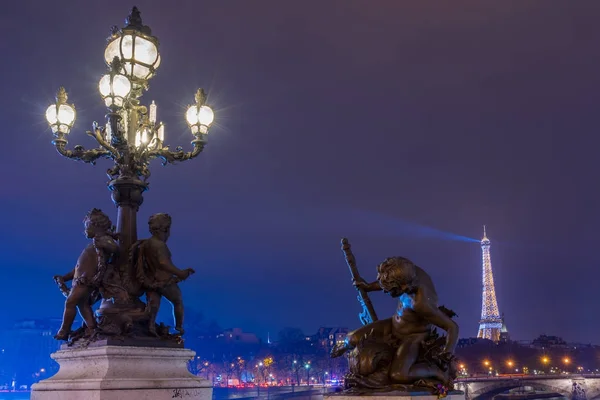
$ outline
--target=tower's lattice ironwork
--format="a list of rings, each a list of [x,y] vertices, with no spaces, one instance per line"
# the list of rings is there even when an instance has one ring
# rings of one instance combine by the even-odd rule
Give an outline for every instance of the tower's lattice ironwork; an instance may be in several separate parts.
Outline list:
[[[487,238],[485,226],[484,227],[484,234],[481,241],[482,255],[482,281],[483,285],[482,296],[482,308],[478,334],[477,338],[482,338],[492,340],[496,342],[500,340],[500,335],[503,323],[499,310],[496,295],[490,253],[490,240]]]

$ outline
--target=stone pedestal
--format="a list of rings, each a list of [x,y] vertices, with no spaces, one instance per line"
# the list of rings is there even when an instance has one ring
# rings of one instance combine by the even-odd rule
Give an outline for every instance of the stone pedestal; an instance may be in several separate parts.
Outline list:
[[[212,385],[206,380],[189,373],[186,362],[194,357],[195,352],[187,349],[105,345],[80,349],[63,349],[51,355],[59,363],[60,368],[57,374],[32,386],[31,400],[146,400],[178,398],[200,400],[212,400]]]
[[[438,400],[437,396],[429,393],[413,392],[387,392],[364,394],[341,393],[326,394],[323,396],[324,400]],[[442,400],[465,400],[465,393],[458,391],[452,391]]]

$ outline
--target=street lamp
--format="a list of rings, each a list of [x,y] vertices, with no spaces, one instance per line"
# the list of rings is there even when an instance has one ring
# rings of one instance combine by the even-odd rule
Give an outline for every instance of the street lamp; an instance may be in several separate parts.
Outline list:
[[[193,134],[207,134],[208,130],[214,119],[214,114],[211,108],[205,105],[204,106],[206,96],[202,89],[199,89],[195,96],[196,104],[188,107],[186,114],[186,119]]]
[[[139,101],[148,87],[148,81],[154,76],[160,64],[159,43],[149,27],[143,24],[139,10],[134,6],[123,29],[113,27],[104,54],[108,72],[99,79],[98,90],[108,110],[105,127],[94,122],[91,131],[86,132],[97,142],[97,147],[87,150],[82,146],[76,146],[71,150],[67,149],[68,138],[76,118],[75,106],[68,103],[68,94],[61,86],[56,96],[56,102],[47,108],[45,115],[54,137],[52,142],[59,154],[70,159],[92,164],[101,158],[112,159],[113,165],[107,172],[109,179],[108,188],[112,193],[112,199],[118,209],[117,224],[121,254],[127,255],[131,246],[137,239],[136,219],[138,210],[143,201],[143,193],[148,189],[149,167],[150,161],[157,158],[162,160],[162,165],[193,159],[201,153],[205,146],[209,129],[214,119],[214,113],[206,103],[207,95],[201,88],[195,94],[195,104],[189,107],[185,117],[192,134],[192,150],[185,152],[179,146],[173,151],[164,144],[165,137],[164,124],[157,121],[157,106],[153,101],[148,108]],[[137,299],[141,294],[141,284],[129,281],[127,291],[132,299]],[[131,276],[135,275],[125,256],[118,260],[119,266]],[[101,317],[105,309],[112,307],[111,302],[103,300],[98,313]]]
[[[54,135],[58,138],[63,138],[69,133],[76,118],[76,112],[74,106],[67,103],[68,97],[65,88],[60,87],[56,96],[56,103],[49,106],[46,111],[45,115],[49,125]]]
[[[307,386],[310,385],[310,362],[308,362],[305,364],[305,368],[307,373]]]
[[[545,365],[547,365],[549,362],[550,361],[548,357],[545,356],[541,358],[542,363]]]
[[[131,82],[127,77],[119,73],[122,63],[118,57],[115,57],[111,63],[109,73],[105,75],[100,79],[99,86],[99,91],[105,102],[105,105],[111,110],[117,111],[124,106],[127,97],[131,91]]]
[[[562,360],[565,365],[564,370],[565,373],[568,373],[569,371],[569,366],[571,362],[571,359],[568,357],[564,357],[563,360]]]

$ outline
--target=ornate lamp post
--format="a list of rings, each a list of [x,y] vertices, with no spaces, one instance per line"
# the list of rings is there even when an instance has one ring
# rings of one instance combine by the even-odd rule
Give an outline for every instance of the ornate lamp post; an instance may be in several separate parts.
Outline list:
[[[123,29],[112,28],[104,56],[109,71],[99,80],[99,92],[107,107],[106,124],[102,127],[94,121],[92,130],[87,132],[97,143],[98,147],[87,150],[78,145],[71,150],[67,149],[67,140],[76,119],[75,107],[68,103],[68,97],[64,88],[60,88],[56,97],[56,103],[49,106],[46,112],[46,117],[54,137],[53,143],[60,154],[67,158],[93,164],[100,158],[110,159],[115,164],[106,172],[109,178],[108,187],[112,194],[112,200],[118,209],[117,224],[121,254],[119,265],[124,274],[130,274],[127,256],[130,247],[137,239],[136,214],[143,201],[142,193],[148,189],[149,162],[157,157],[162,160],[163,165],[192,159],[199,155],[206,143],[209,128],[214,118],[213,111],[206,104],[206,93],[200,88],[195,95],[195,103],[187,108],[186,119],[193,137],[191,151],[185,152],[178,146],[173,152],[165,143],[165,125],[157,120],[157,105],[153,102],[147,107],[141,104],[140,98],[148,88],[148,82],[155,74],[160,64],[159,43],[148,26],[143,25],[139,11],[135,6],[126,20],[126,25]],[[132,280],[128,291],[133,299],[141,295],[139,284]],[[101,310],[109,306],[103,303]]]
[[[193,159],[203,150],[214,115],[206,103],[206,94],[200,88],[185,115],[192,137],[192,148],[186,153],[179,146],[172,151],[165,144],[165,127],[157,118],[157,104],[142,105],[140,99],[160,64],[159,41],[142,22],[139,10],[134,7],[123,29],[113,28],[103,56],[109,71],[100,78],[98,88],[107,110],[105,126],[101,126],[94,121],[92,130],[87,132],[98,144],[90,150],[79,145],[67,150],[68,139],[76,119],[75,107],[69,103],[66,91],[60,87],[55,102],[46,109],[46,116],[54,138],[52,142],[60,154],[67,158],[92,164],[102,157],[113,161],[107,172],[109,178],[108,187],[118,211],[116,235],[108,215],[95,208],[88,212],[84,221],[86,236],[94,241],[81,252],[75,269],[62,276],[58,275],[54,278],[66,298],[62,325],[55,338],[68,341],[52,357],[61,365],[57,374],[32,386],[31,400],[76,400],[92,398],[121,399],[125,398],[148,399],[188,397],[212,398],[212,385],[208,381],[192,374],[187,369],[188,362],[196,353],[183,347],[183,305],[178,282],[193,274],[193,269],[180,270],[173,264],[166,242],[170,231],[171,217],[163,213],[154,214],[149,221],[152,237],[142,241],[137,241],[136,216],[148,186],[149,162],[158,157],[164,164]],[[155,323],[162,295],[172,303],[176,333],[172,334],[168,325]],[[73,332],[72,327],[77,309],[85,324]],[[102,302],[94,314],[92,306],[101,297]],[[139,298],[146,293],[146,304]],[[73,281],[68,288],[64,281]]]

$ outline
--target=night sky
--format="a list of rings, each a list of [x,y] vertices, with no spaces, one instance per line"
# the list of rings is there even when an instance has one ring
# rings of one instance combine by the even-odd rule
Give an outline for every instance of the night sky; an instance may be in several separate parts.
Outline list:
[[[350,239],[362,274],[369,280],[375,279],[375,266],[386,257],[402,254],[431,273],[443,304],[458,312],[462,338],[476,335],[481,305],[481,226],[487,223],[500,310],[514,339],[532,339],[541,333],[562,335],[567,341],[597,342],[600,214],[600,24],[600,1],[565,2],[553,0],[418,2],[392,0],[230,1],[136,1],[144,21],[160,39],[162,63],[142,101],[157,101],[159,119],[166,123],[166,144],[188,146],[191,139],[183,114],[198,87],[206,87],[217,118],[206,151],[193,161],[163,168],[156,160],[138,223],[141,238],[147,236],[147,217],[154,212],[170,212],[174,221],[170,245],[176,266],[196,268],[197,274],[182,285],[187,307],[227,327],[240,327],[264,337],[290,325],[311,333],[321,325],[357,327],[359,307],[338,242],[344,235]],[[60,317],[64,300],[51,277],[69,271],[87,241],[82,234],[82,218],[92,206],[108,211],[116,223],[116,212],[106,188],[106,159],[93,166],[64,159],[54,151],[43,114],[59,86],[64,85],[79,114],[69,142],[90,147],[95,143],[83,133],[106,114],[96,86],[105,69],[103,54],[110,25],[122,25],[132,5],[119,1],[27,1],[4,2],[0,14],[0,67],[3,186],[0,198],[5,232],[0,244],[3,279],[0,318]],[[391,315],[395,302],[375,292],[375,305],[381,317]]]

